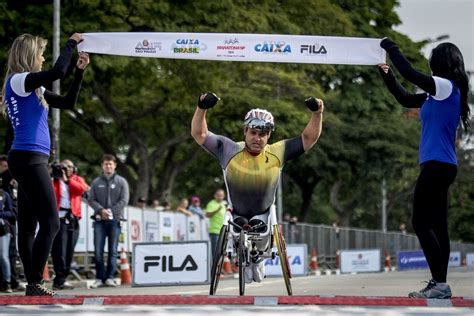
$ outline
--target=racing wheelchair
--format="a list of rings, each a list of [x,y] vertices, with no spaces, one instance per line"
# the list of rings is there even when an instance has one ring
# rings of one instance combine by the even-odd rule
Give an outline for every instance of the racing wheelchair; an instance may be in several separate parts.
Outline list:
[[[239,216],[233,215],[230,210],[227,211],[224,220],[224,224],[221,228],[212,264],[211,273],[210,295],[215,295],[217,290],[224,263],[225,255],[232,261],[232,254],[236,252],[236,259],[239,270],[239,294],[244,296],[245,290],[245,269],[251,268],[251,264],[252,260],[258,257],[262,259],[270,258],[274,259],[278,255],[280,260],[282,272],[288,295],[292,295],[292,289],[290,281],[291,277],[291,272],[287,254],[285,240],[277,220],[275,207],[273,204],[267,212],[258,217],[262,219],[259,224],[252,226],[247,224],[242,226],[233,221]]]

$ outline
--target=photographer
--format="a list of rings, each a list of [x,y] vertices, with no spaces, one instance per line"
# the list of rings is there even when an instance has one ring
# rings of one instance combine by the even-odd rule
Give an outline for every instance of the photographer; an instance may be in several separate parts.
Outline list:
[[[71,160],[65,160],[60,164],[56,163],[52,165],[52,169],[53,185],[56,198],[60,222],[60,229],[54,240],[52,250],[52,254],[54,270],[56,275],[53,282],[53,288],[57,290],[66,289],[71,289],[74,287],[69,283],[65,281],[69,273],[74,251],[79,235],[79,221],[81,217],[81,198],[84,193],[89,190],[89,187],[83,178],[77,175],[76,169]]]

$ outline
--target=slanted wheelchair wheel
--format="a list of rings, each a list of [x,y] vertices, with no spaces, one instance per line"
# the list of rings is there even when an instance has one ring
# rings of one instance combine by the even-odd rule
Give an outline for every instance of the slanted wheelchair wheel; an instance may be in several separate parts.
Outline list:
[[[229,226],[225,225],[221,229],[219,234],[217,246],[213,260],[211,271],[210,295],[215,295],[218,285],[222,271],[225,256],[229,230]]]
[[[246,257],[245,244],[245,235],[243,231],[241,231],[240,234],[237,252],[238,252],[239,274],[239,293],[242,297],[243,296],[245,292],[245,278],[246,260],[245,255]]]
[[[288,295],[292,296],[292,289],[290,280],[291,276],[291,271],[286,250],[286,246],[283,234],[279,228],[279,225],[274,225],[274,233],[275,243],[277,247],[283,276],[288,294]]]

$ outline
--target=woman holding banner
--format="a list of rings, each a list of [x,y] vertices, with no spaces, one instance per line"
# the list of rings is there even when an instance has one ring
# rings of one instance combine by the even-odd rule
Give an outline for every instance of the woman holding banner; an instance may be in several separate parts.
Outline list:
[[[438,298],[443,299],[452,297],[451,288],[446,282],[450,251],[450,244],[448,230],[448,218],[447,199],[449,187],[456,177],[457,171],[457,163],[455,147],[457,128],[461,119],[464,129],[469,129],[469,107],[467,102],[469,86],[469,81],[464,66],[463,56],[458,48],[454,44],[448,43],[443,43],[434,48],[431,54],[430,61],[431,75],[426,75],[414,69],[400,51],[396,43],[386,37],[381,43],[381,47],[385,49],[394,65],[403,77],[426,92],[411,95],[400,85],[387,64],[379,65],[379,70],[389,90],[403,106],[411,108],[421,108],[420,115],[422,126],[419,154],[420,172],[415,188],[412,224],[429,265],[432,276],[426,287],[419,291],[409,293],[409,297],[418,298]]]
[[[44,268],[51,249],[54,238],[59,228],[58,214],[54,192],[48,168],[48,161],[50,150],[50,138],[48,124],[48,113],[49,107],[72,110],[77,100],[83,76],[83,72],[89,61],[88,53],[80,53],[76,66],[75,76],[69,91],[65,96],[61,96],[45,89],[44,86],[50,86],[54,81],[65,77],[74,50],[83,37],[76,32],[68,40],[61,54],[51,70],[41,71],[44,60],[43,53],[47,43],[45,39],[27,34],[22,35],[16,38],[9,51],[6,74],[2,91],[3,112],[7,112],[14,131],[14,139],[8,158],[8,163],[13,177],[18,183],[18,240],[19,250],[28,284],[26,290],[26,296],[50,296],[55,294],[44,286],[42,277]],[[39,222],[39,230],[36,235],[36,229]]]

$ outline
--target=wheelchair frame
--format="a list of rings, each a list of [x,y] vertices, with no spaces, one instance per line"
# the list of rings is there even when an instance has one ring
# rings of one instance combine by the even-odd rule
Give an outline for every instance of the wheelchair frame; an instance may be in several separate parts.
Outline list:
[[[245,290],[245,269],[249,267],[252,257],[258,256],[264,259],[269,258],[274,259],[277,254],[280,258],[280,262],[283,276],[288,295],[292,295],[291,278],[291,272],[287,254],[285,240],[277,221],[275,205],[272,205],[268,213],[267,228],[265,232],[259,233],[244,229],[232,221],[233,217],[230,209],[227,211],[224,219],[224,223],[220,232],[211,269],[211,274],[210,295],[215,295],[216,293],[222,271],[225,255],[231,260],[234,250],[237,255],[237,259],[239,270],[239,294],[244,296]],[[257,242],[261,247],[263,241],[264,249],[257,249]],[[233,228],[239,228],[241,232],[236,232]]]

